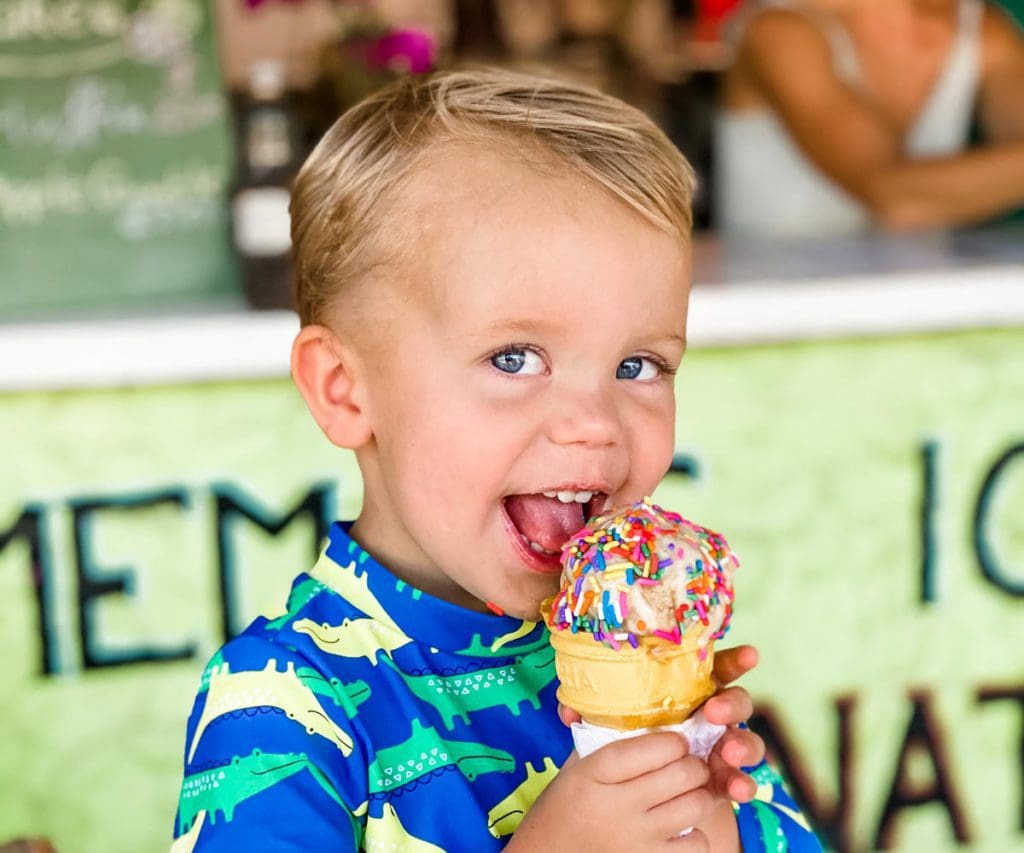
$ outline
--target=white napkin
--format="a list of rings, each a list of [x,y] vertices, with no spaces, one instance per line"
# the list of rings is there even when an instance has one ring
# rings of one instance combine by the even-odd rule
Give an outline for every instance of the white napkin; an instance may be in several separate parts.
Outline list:
[[[572,723],[571,728],[573,740],[577,751],[581,758],[593,752],[600,747],[618,740],[631,738],[653,731],[673,731],[685,736],[689,744],[689,753],[706,761],[714,746],[726,730],[726,726],[710,723],[705,717],[701,708],[689,718],[678,724],[631,730],[619,730],[600,726],[584,722]],[[692,827],[688,827],[678,834],[685,835],[692,831]]]

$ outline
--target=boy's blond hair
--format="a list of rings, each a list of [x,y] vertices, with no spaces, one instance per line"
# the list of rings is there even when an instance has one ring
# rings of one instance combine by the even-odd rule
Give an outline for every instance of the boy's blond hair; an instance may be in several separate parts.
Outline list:
[[[322,321],[339,294],[396,248],[381,245],[389,199],[430,147],[446,140],[466,140],[521,149],[531,144],[561,159],[611,192],[656,226],[687,241],[691,227],[691,201],[695,183],[691,168],[680,152],[645,114],[615,98],[583,85],[497,69],[437,72],[423,76],[407,76],[369,96],[338,119],[309,156],[294,182],[290,211],[295,275],[295,305],[303,325]]]

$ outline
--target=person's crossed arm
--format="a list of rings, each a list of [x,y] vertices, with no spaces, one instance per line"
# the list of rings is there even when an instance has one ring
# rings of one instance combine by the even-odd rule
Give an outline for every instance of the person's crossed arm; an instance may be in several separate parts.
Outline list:
[[[979,95],[979,111],[985,138],[991,142],[1003,144],[1024,141],[1024,38],[1016,25],[999,9],[990,5],[986,10],[982,40],[985,47],[983,59],[982,79]]]
[[[911,159],[904,154],[904,128],[898,127],[870,99],[843,80],[835,71],[830,44],[818,26],[799,13],[776,8],[758,15],[747,29],[739,46],[738,61],[743,72],[782,121],[799,147],[819,169],[867,206],[881,224],[898,229],[964,224],[992,217],[1024,204],[1024,41],[1011,22],[996,10],[986,9],[982,38],[980,103],[983,119],[994,145],[951,156]]]

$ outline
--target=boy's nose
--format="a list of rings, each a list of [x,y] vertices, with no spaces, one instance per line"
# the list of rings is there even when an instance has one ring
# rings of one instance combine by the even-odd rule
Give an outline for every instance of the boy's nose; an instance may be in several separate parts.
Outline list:
[[[548,436],[557,445],[579,445],[595,447],[609,447],[621,442],[622,424],[613,402],[604,395],[596,393],[584,393],[578,392],[570,395],[561,395],[554,401],[548,421]]]

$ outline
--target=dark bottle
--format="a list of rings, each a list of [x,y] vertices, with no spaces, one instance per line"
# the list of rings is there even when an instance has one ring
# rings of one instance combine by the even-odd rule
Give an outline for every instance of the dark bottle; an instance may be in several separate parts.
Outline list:
[[[454,49],[456,57],[459,61],[492,61],[503,56],[505,52],[500,26],[498,11],[494,0],[455,0],[454,8],[455,20],[455,30]]]
[[[289,198],[289,189],[301,156],[297,126],[286,97],[284,67],[278,60],[260,60],[251,65],[248,88],[236,107],[238,150],[238,166],[231,202],[232,242],[240,264],[246,297],[253,307],[263,309],[285,308],[290,305],[291,276]]]

